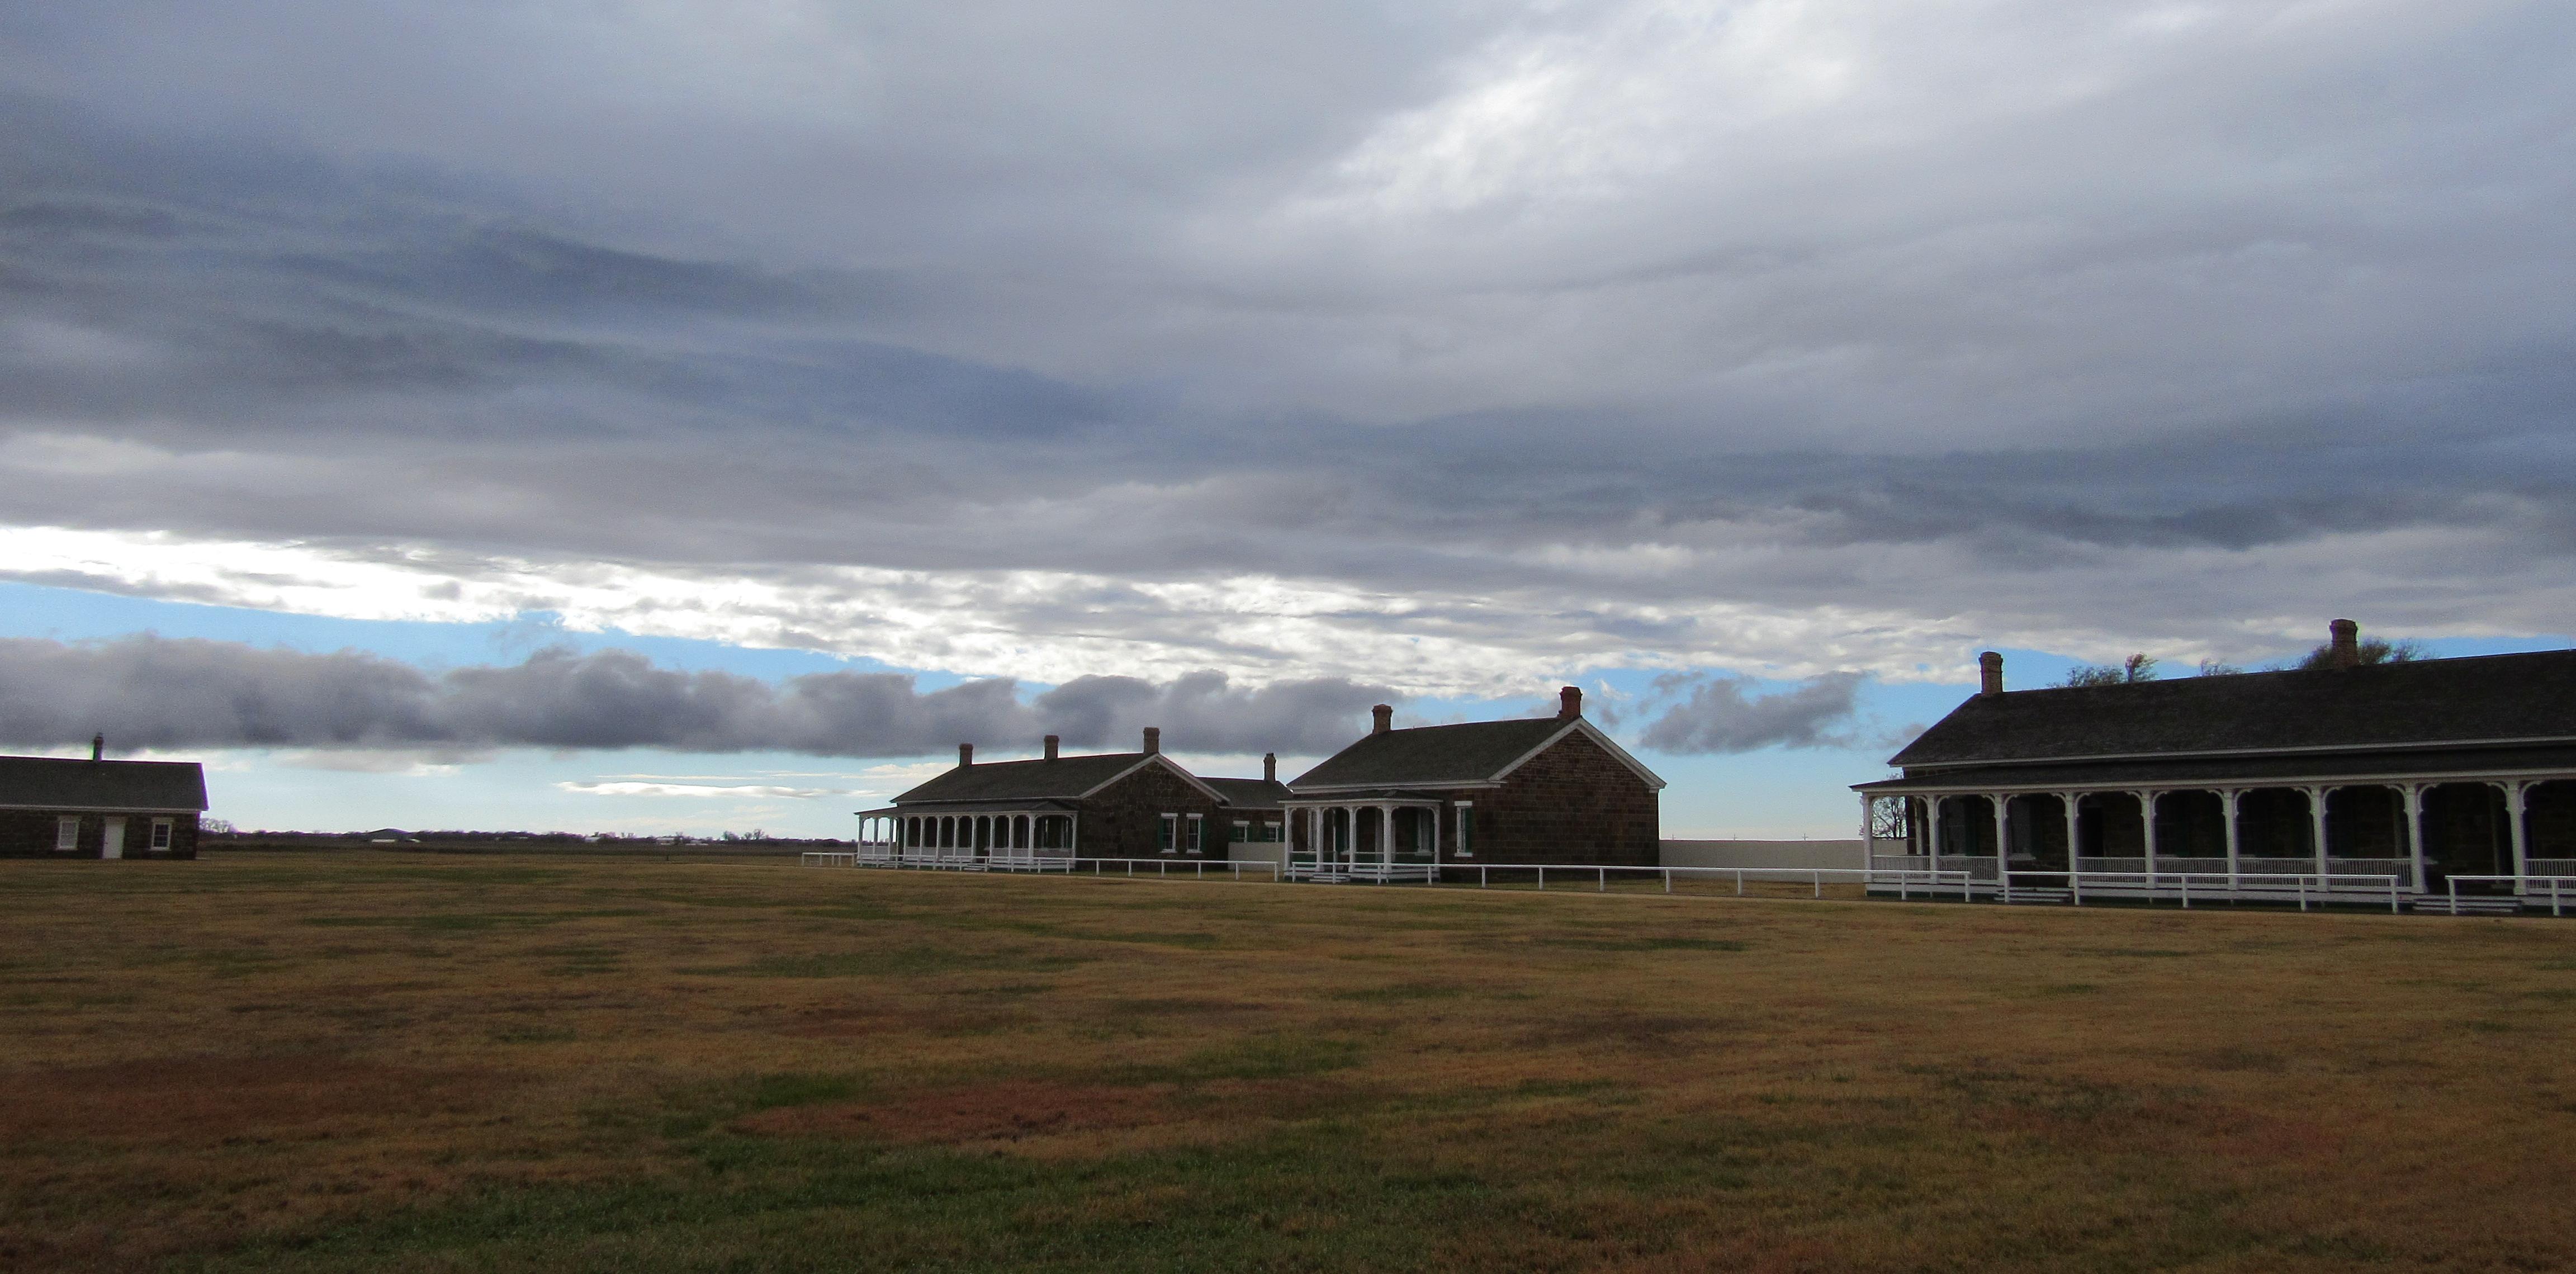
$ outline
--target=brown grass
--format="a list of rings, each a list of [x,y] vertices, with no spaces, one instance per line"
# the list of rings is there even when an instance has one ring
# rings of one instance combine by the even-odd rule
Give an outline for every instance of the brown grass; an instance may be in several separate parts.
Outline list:
[[[632,864],[523,858],[450,865],[241,854],[186,864],[0,864],[0,1268],[1465,1268],[1634,1270],[2561,1269],[2576,1263],[2576,926],[2533,920],[2112,910],[938,876],[743,864]]]

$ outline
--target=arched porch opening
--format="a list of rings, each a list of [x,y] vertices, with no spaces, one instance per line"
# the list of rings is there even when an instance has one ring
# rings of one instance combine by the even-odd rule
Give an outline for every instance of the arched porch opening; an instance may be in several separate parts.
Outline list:
[[[2553,780],[2533,784],[2526,792],[2526,872],[2536,876],[2576,876],[2576,780]]]
[[[2313,874],[2316,870],[2314,827],[2308,793],[2296,788],[2256,788],[2238,793],[2237,806],[2238,871],[2252,873]]]
[[[2225,804],[2215,791],[2182,790],[2159,793],[2155,801],[2157,865],[2159,871],[2196,872],[2222,872],[2226,870],[2227,848]]]
[[[2081,869],[2091,871],[2138,872],[2146,870],[2145,822],[2139,797],[2129,792],[2084,793],[2077,798],[2076,850]]]
[[[1940,844],[1943,857],[1995,857],[1995,826],[1992,799],[1983,795],[1948,796],[1941,801],[1939,812]]]
[[[2006,817],[2011,861],[2016,868],[2052,871],[2070,871],[2068,833],[2064,799],[2054,793],[2022,794],[2008,798]]]
[[[2425,889],[2442,890],[2450,876],[2501,875],[2512,871],[2510,833],[2506,797],[2497,784],[2472,782],[2439,784],[2425,789],[2422,799],[2422,831],[2426,874]]]

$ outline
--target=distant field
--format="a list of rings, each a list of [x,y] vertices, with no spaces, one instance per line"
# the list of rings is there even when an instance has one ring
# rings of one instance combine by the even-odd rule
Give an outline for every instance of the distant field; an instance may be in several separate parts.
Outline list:
[[[223,854],[195,863],[0,863],[0,1269],[371,1270],[2137,1270],[2562,1269],[2576,1244],[2576,923],[2365,915],[2089,910],[936,875],[727,863]]]

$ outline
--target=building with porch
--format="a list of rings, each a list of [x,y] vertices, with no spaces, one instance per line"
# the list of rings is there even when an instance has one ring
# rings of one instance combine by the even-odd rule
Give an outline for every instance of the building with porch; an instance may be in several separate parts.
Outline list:
[[[977,764],[973,744],[960,744],[958,766],[894,798],[888,808],[861,812],[860,860],[1008,868],[1070,858],[1226,858],[1234,821],[1278,823],[1282,814],[1259,780],[1203,780],[1161,753],[1159,728],[1146,727],[1140,752],[1064,757],[1058,736],[1046,735],[1039,759]],[[1265,761],[1272,769],[1267,786],[1275,789],[1275,758]]]
[[[0,857],[193,859],[196,855],[199,818],[208,806],[202,765],[197,763],[105,760],[103,738],[96,738],[90,759],[0,756]]]
[[[2006,692],[2000,654],[1981,655],[1981,690],[1891,759],[1902,777],[1858,785],[1874,870],[1962,873],[1980,889],[2066,889],[2069,871],[2136,874],[2139,880],[2083,879],[2084,893],[2174,895],[2186,874],[2202,895],[2368,894],[2528,893],[2535,877],[2576,877],[2576,650],[2363,665],[2352,621],[2335,620],[2322,668]]]
[[[1288,875],[1306,879],[1428,880],[1442,863],[1656,866],[1660,862],[1659,793],[1666,783],[1582,716],[1580,689],[1565,687],[1556,717],[1392,729],[1390,705],[1376,705],[1372,732],[1289,784],[1286,812],[1290,839]]]

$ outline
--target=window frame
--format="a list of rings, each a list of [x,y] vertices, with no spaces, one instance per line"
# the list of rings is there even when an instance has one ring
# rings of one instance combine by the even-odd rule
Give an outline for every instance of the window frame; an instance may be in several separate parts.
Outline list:
[[[83,818],[77,815],[57,816],[57,834],[54,852],[77,852]]]
[[[170,852],[175,846],[175,826],[174,819],[166,817],[154,818],[151,826],[147,850],[153,852]]]
[[[1179,814],[1172,812],[1164,812],[1159,815],[1157,848],[1160,854],[1177,854],[1177,849]]]
[[[1475,807],[1473,802],[1461,801],[1454,804],[1455,813],[1452,857],[1460,859],[1473,859],[1475,851]]]

